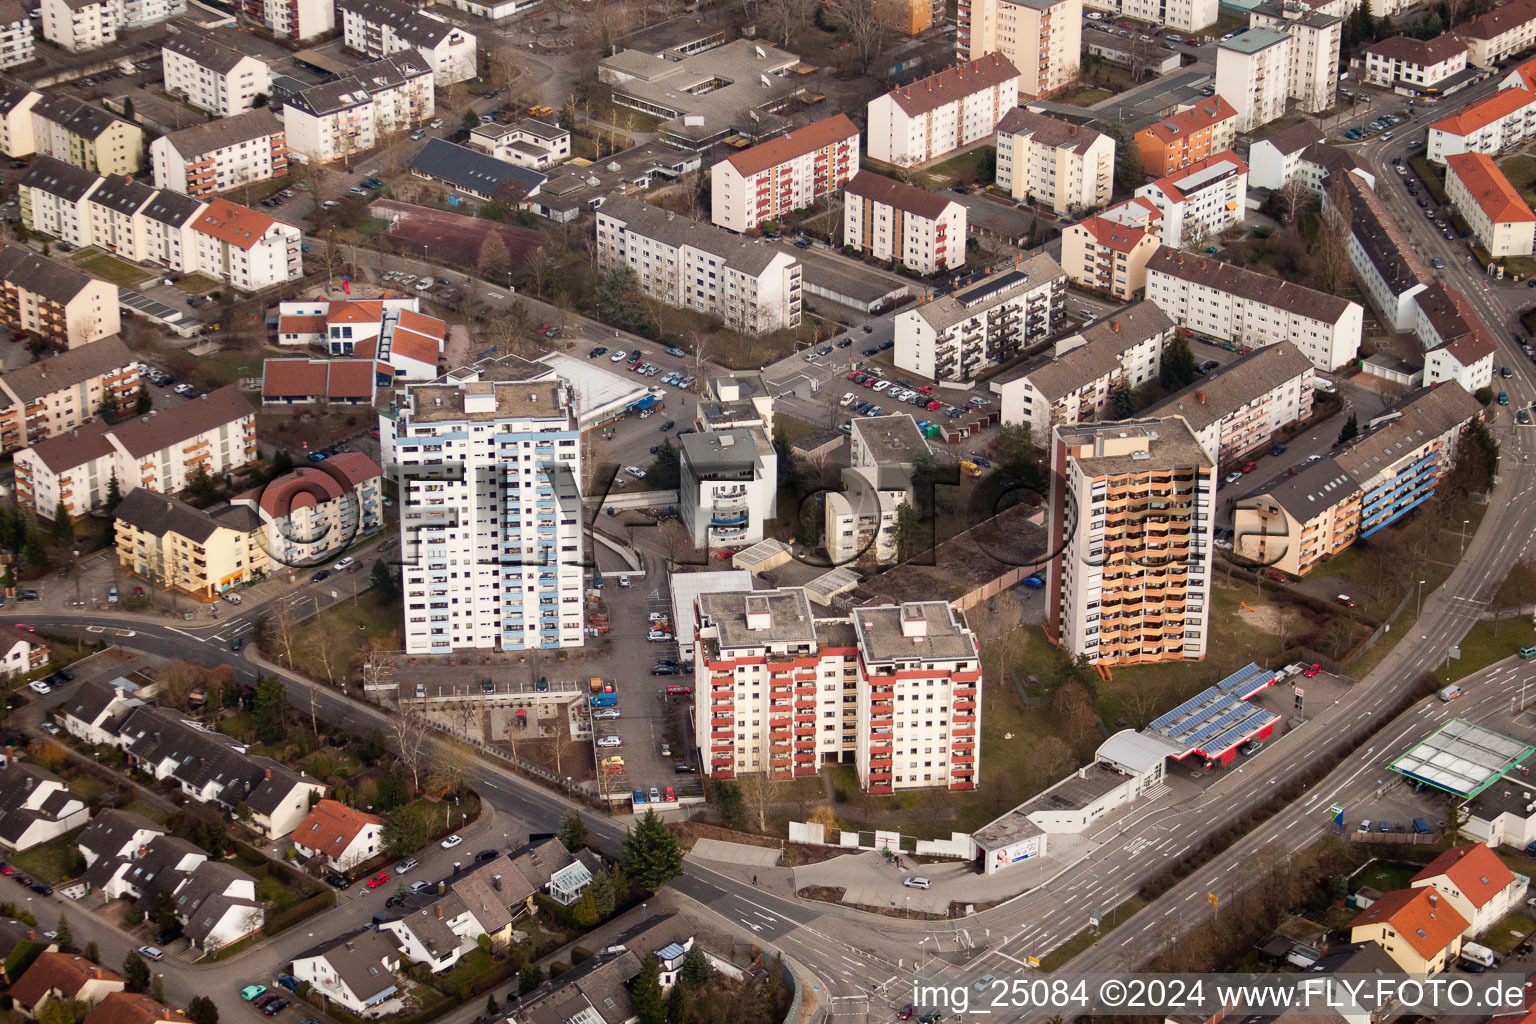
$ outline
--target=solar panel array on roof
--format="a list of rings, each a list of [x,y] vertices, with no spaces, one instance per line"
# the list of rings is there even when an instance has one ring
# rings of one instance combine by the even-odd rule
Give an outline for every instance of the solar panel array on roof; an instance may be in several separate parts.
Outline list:
[[[1251,663],[1230,675],[1216,684],[1216,689],[1224,693],[1230,694],[1244,701],[1253,694],[1265,688],[1274,681],[1274,673],[1270,670],[1262,668],[1255,663]]]
[[[984,301],[994,294],[1027,279],[1028,275],[1019,271],[1011,271],[991,278],[954,296],[967,308]]]
[[[1154,721],[1148,728],[1190,752],[1198,752],[1208,757],[1218,756],[1236,743],[1278,720],[1279,715],[1246,703],[1232,692],[1222,692],[1222,686],[1249,695],[1262,689],[1272,680],[1272,675],[1261,670],[1257,675],[1251,671],[1256,665],[1251,666],[1208,688]]]

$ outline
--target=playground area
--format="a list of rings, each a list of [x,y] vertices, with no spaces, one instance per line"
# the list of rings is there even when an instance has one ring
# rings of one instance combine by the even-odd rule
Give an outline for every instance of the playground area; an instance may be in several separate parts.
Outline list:
[[[475,268],[481,246],[490,232],[498,233],[507,245],[512,273],[520,271],[529,257],[543,242],[542,234],[535,229],[488,220],[469,214],[460,214],[392,200],[380,200],[371,206],[372,215],[387,221],[390,227],[376,237],[375,242],[388,251],[405,255],[414,255],[467,268]],[[462,203],[466,210],[473,210],[475,201],[471,199]]]

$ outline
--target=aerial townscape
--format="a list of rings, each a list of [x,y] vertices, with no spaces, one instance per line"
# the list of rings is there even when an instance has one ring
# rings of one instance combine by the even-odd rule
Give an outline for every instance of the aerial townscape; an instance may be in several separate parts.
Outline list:
[[[0,963],[0,1024],[872,1024],[1149,1018],[1171,1024],[1417,1024],[1444,1015],[1394,994],[1284,1010],[1256,997],[1126,1010],[1020,1001],[1037,983],[1106,976],[1236,974],[1337,996],[1355,979],[1512,979],[1513,1002],[1460,1013],[1479,1024],[1536,1022],[1536,674],[1536,0],[38,0],[0,0]]]

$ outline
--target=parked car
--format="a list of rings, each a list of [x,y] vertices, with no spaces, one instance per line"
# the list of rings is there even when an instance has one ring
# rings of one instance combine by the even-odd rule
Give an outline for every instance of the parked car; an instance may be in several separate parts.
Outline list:
[[[386,871],[382,871],[368,879],[366,884],[368,889],[375,889],[389,882],[391,878],[390,874]]]
[[[1356,607],[1356,603],[1348,594],[1338,594],[1335,599],[1337,604],[1346,607]]]
[[[440,846],[445,850],[454,848],[462,843],[462,837],[457,834],[453,834],[441,841]]]
[[[409,858],[397,865],[396,874],[404,874],[414,869],[419,866],[419,862],[414,858]]]
[[[1309,678],[1314,677],[1320,674],[1322,670],[1322,666],[1318,663],[1313,663],[1303,670],[1303,675]]]
[[[345,876],[338,874],[331,874],[324,877],[325,882],[338,890],[346,890],[350,884],[349,880]]]

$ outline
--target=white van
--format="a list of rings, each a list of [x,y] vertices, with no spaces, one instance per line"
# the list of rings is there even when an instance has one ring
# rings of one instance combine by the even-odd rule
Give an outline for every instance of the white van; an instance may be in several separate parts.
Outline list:
[[[1469,962],[1478,964],[1486,968],[1491,967],[1496,963],[1496,957],[1494,951],[1480,944],[1468,942],[1463,944],[1460,956]]]
[[[1316,390],[1331,394],[1336,392],[1336,387],[1331,381],[1319,376],[1314,378],[1314,386]]]
[[[1462,696],[1465,691],[1457,684],[1451,684],[1438,691],[1438,696],[1441,701],[1446,702],[1452,701]]]

